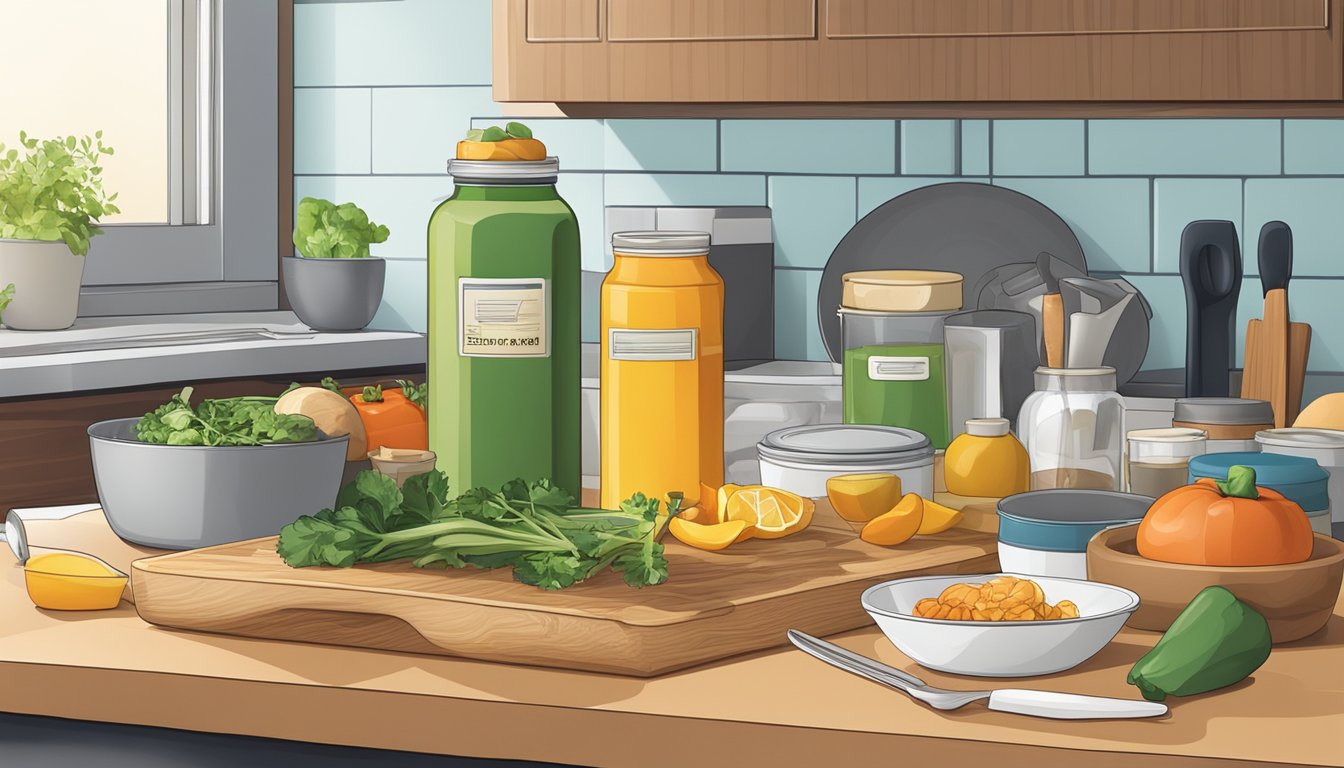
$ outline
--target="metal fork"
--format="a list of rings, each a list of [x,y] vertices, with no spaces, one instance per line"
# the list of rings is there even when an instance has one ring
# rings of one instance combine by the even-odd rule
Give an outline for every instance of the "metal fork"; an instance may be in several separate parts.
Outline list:
[[[1057,719],[1132,718],[1164,716],[1169,709],[1161,703],[1032,690],[1004,689],[992,691],[953,691],[930,686],[918,677],[868,658],[796,630],[788,630],[787,634],[790,641],[801,650],[831,665],[872,681],[902,691],[913,698],[939,710],[955,710],[975,701],[988,699],[987,706],[993,710]]]

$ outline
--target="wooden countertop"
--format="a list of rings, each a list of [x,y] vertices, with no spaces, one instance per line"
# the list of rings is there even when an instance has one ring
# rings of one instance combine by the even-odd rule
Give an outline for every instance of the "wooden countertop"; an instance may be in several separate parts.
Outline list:
[[[1134,766],[1344,765],[1344,600],[1326,629],[1304,641],[1279,647],[1252,679],[1222,692],[1171,701],[1171,717],[1157,721],[1060,722],[996,713],[977,705],[942,714],[874,684],[833,669],[791,649],[766,652],[648,680],[164,630],[144,623],[126,602],[112,612],[62,614],[34,609],[24,592],[23,575],[6,549],[0,549],[0,711],[411,751],[595,765],[723,766],[827,764],[827,753],[855,766],[924,760],[944,766],[992,760],[992,766]],[[1138,692],[1123,681],[1127,670],[1158,638],[1155,634],[1126,630],[1095,658],[1070,672],[1039,679],[998,681],[1002,687],[1027,687],[1134,698]],[[974,690],[990,681],[947,676],[914,666],[874,628],[834,636],[841,645],[917,673],[934,684]]]

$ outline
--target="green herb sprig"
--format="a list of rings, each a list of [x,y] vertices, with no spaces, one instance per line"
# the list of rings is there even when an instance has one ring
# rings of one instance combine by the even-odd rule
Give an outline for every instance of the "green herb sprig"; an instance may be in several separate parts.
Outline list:
[[[167,402],[141,418],[135,428],[140,442],[185,446],[240,446],[303,442],[315,439],[318,430],[311,418],[298,414],[277,414],[274,410],[277,397],[242,397],[203,400],[195,409],[189,402],[194,388],[186,387]]]
[[[467,132],[466,140],[480,142],[497,142],[512,139],[533,139],[533,133],[529,127],[519,122],[508,122],[503,128],[496,126],[491,126],[481,129],[472,129]]]
[[[105,216],[121,212],[114,202],[118,194],[107,195],[103,189],[101,157],[115,155],[114,149],[102,143],[102,131],[97,131],[92,138],[70,136],[39,140],[21,131],[18,138],[23,151],[0,144],[0,238],[52,241],[64,241],[74,255],[87,255],[92,237],[101,233],[98,221]]]

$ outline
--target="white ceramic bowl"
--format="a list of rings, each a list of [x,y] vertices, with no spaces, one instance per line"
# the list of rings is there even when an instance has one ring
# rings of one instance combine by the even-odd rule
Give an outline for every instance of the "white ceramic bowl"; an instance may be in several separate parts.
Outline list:
[[[1111,641],[1140,602],[1137,594],[1116,586],[1088,581],[1034,576],[1051,605],[1067,599],[1078,605],[1079,619],[1023,622],[954,621],[921,618],[911,615],[917,601],[938,595],[947,587],[957,583],[981,584],[1004,573],[975,576],[934,576],[907,578],[882,583],[865,590],[860,602],[887,637],[901,651],[922,666],[955,674],[995,677],[1020,677],[1049,674],[1071,669],[1092,657]]]

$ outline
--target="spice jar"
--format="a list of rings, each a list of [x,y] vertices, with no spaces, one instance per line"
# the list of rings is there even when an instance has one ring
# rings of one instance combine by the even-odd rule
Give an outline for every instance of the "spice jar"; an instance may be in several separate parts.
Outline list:
[[[1206,453],[1255,452],[1261,449],[1255,438],[1257,432],[1274,428],[1274,413],[1271,405],[1268,401],[1233,398],[1186,398],[1175,401],[1172,427],[1199,429],[1207,433]]]
[[[1035,370],[1036,389],[1024,404],[1018,422],[1020,435],[1030,457],[1032,490],[1071,488],[1119,491],[1121,486],[1124,401],[1116,391],[1116,373],[1113,367],[1081,368],[1058,368],[1040,367]]]
[[[1169,428],[1134,430],[1127,434],[1127,456],[1126,467],[1128,492],[1156,498],[1187,484],[1190,459],[1205,453],[1208,436],[1203,430],[1173,427]]]

